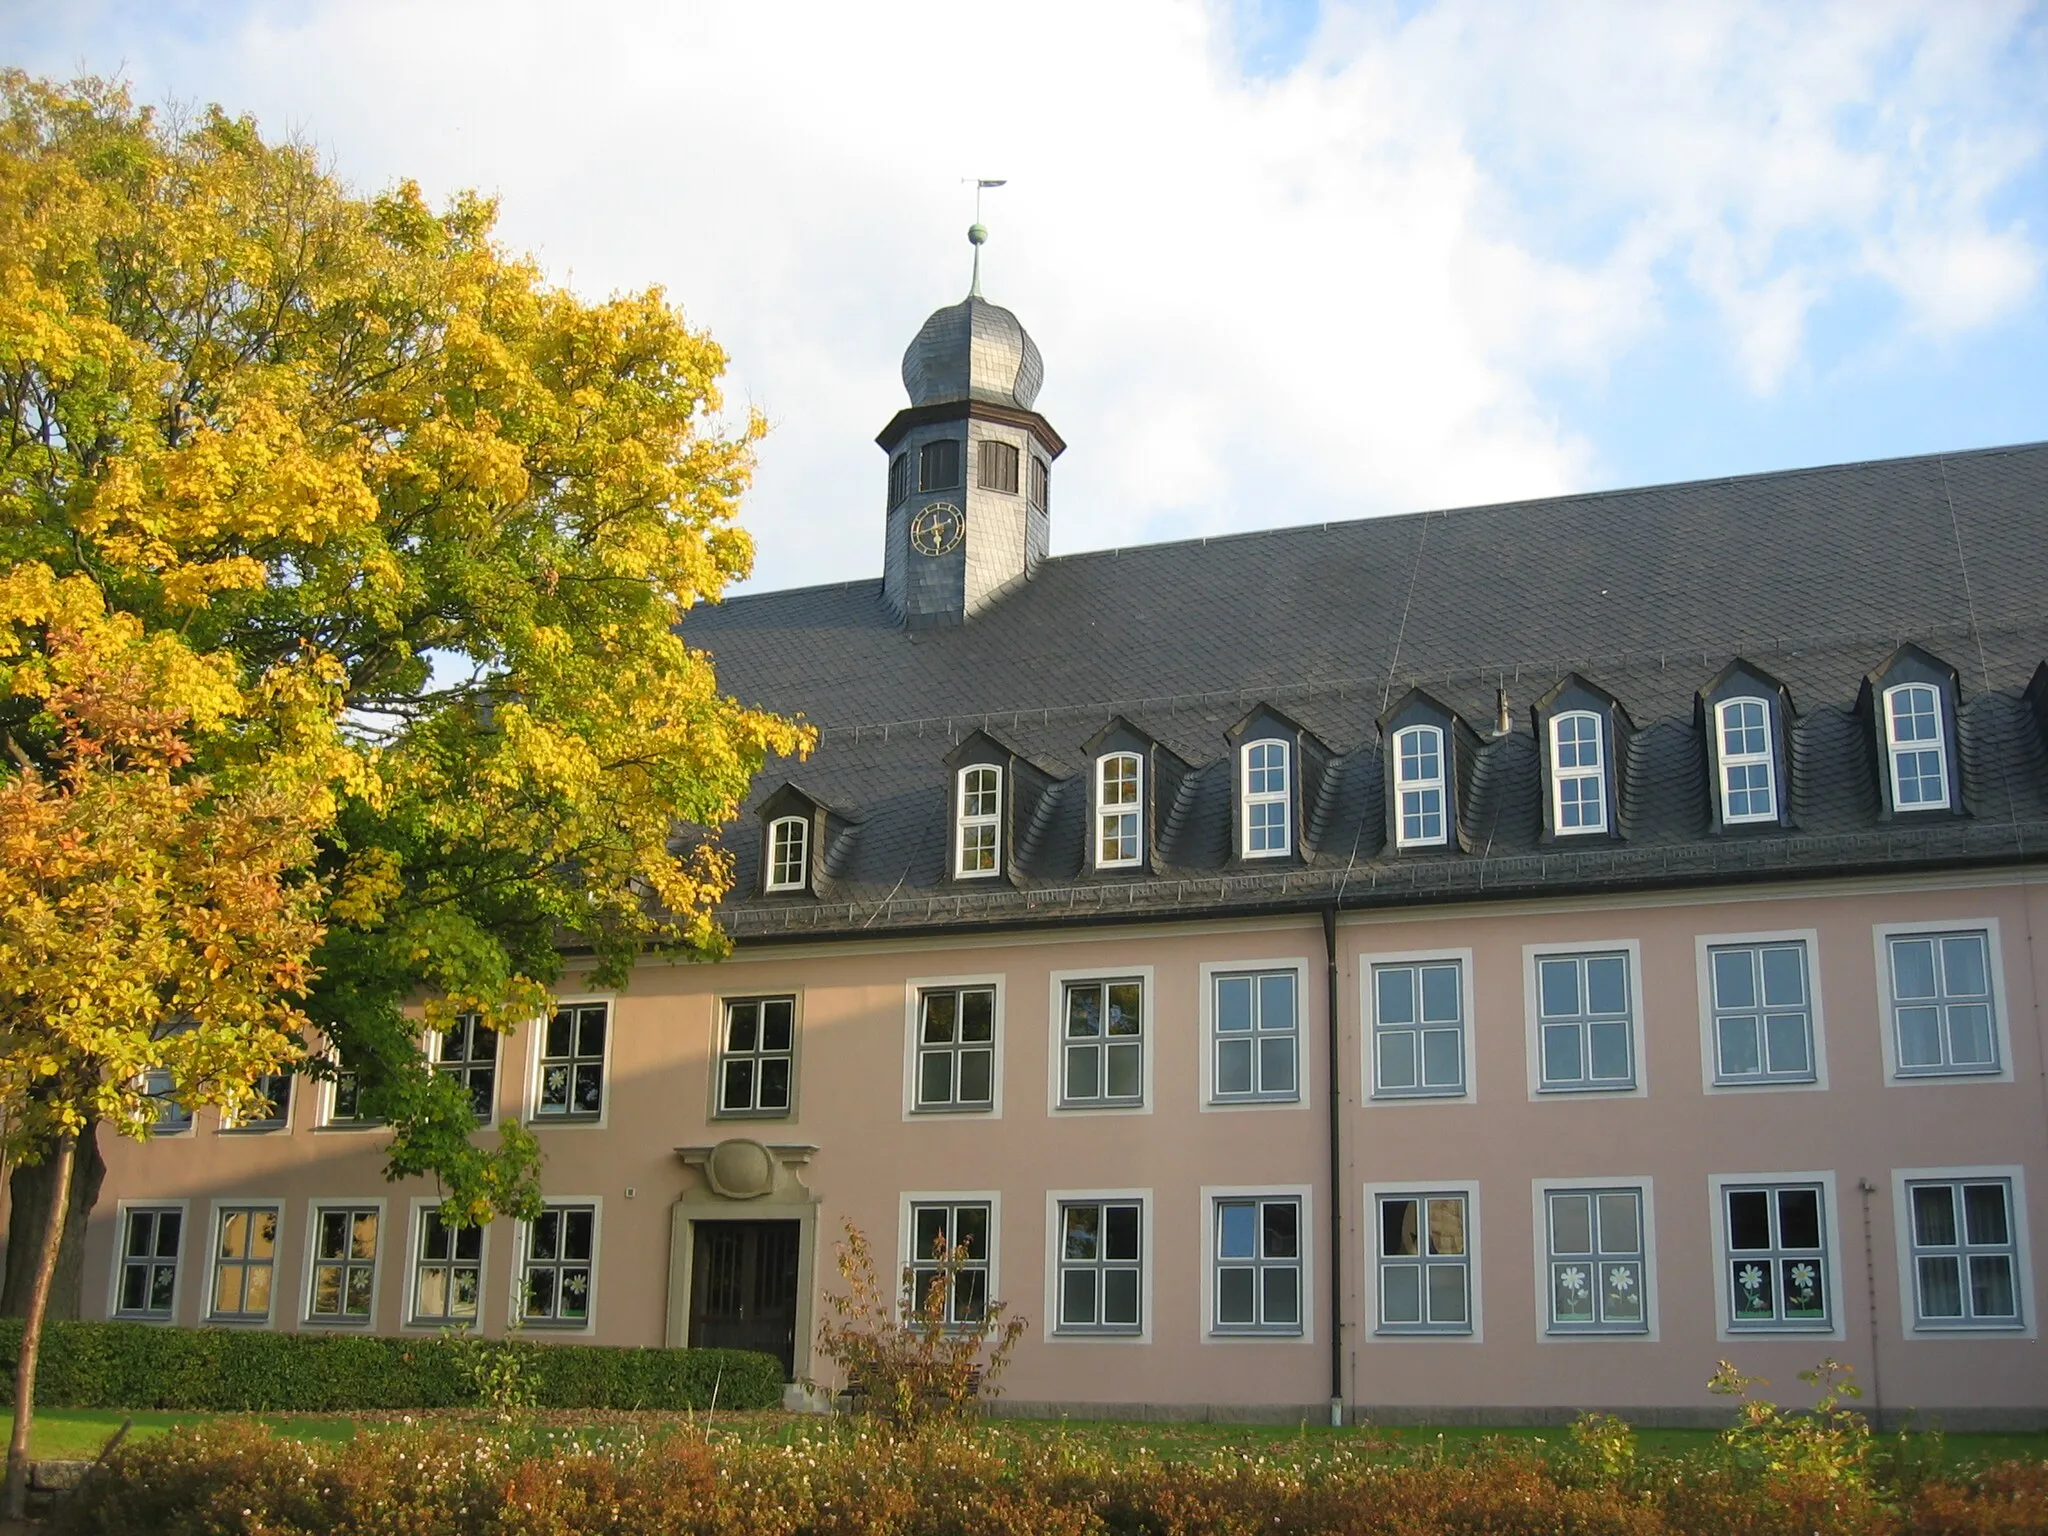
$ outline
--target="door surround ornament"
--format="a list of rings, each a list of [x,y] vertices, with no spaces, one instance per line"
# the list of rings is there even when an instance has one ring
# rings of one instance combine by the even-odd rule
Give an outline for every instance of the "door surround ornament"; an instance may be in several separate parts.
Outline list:
[[[698,1223],[725,1220],[793,1219],[800,1223],[797,1307],[793,1375],[798,1384],[810,1377],[820,1197],[803,1182],[802,1174],[819,1148],[804,1143],[768,1143],[736,1136],[711,1145],[677,1147],[674,1154],[693,1177],[672,1204],[665,1343],[673,1349],[687,1346],[690,1315],[694,1226]]]

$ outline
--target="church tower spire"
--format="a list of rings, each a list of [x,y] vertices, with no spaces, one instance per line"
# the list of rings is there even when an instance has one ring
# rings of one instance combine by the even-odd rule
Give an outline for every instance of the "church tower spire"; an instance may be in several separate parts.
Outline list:
[[[981,296],[980,256],[989,232],[978,220],[967,233],[975,254],[969,297],[930,315],[904,354],[901,374],[911,405],[899,411],[876,440],[889,457],[884,582],[884,598],[906,627],[939,627],[967,622],[1011,585],[1030,577],[1048,550],[1050,465],[1065,445],[1034,405],[1044,375],[1040,351],[1013,314]]]

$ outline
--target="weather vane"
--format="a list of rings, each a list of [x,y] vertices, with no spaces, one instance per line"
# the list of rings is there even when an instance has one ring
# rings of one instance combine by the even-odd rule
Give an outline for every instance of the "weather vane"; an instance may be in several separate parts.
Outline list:
[[[1005,186],[1007,178],[972,178],[976,187],[975,210],[975,220],[968,232],[968,238],[974,249],[974,261],[970,297],[982,297],[979,282],[979,263],[980,249],[988,237],[988,231],[981,221],[981,198],[983,190]]]

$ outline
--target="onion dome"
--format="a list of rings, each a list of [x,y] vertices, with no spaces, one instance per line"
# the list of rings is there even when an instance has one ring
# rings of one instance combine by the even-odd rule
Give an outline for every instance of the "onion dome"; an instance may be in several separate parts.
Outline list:
[[[1013,313],[974,294],[959,303],[937,310],[928,318],[903,356],[902,379],[913,407],[972,400],[1030,410],[1043,381],[1043,363],[1039,350]]]

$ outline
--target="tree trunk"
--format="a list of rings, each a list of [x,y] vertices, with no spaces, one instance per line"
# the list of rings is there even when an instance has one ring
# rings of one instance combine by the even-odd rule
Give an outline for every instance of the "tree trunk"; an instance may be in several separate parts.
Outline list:
[[[7,1506],[9,1519],[19,1522],[25,1519],[35,1387],[41,1336],[65,1224],[63,1214],[77,1152],[79,1134],[69,1130],[59,1137],[55,1152],[52,1184],[54,1193],[42,1236],[40,1260],[23,1330],[15,1374],[13,1431],[7,1462]]]
[[[4,1275],[0,1282],[0,1317],[25,1317],[39,1266],[42,1236],[48,1217],[54,1185],[54,1160],[46,1159],[40,1163],[13,1168],[9,1180],[10,1209]],[[97,1145],[96,1124],[89,1124],[81,1136],[72,1182],[68,1214],[46,1315],[49,1319],[72,1320],[81,1314],[86,1228],[104,1181],[105,1165]]]

